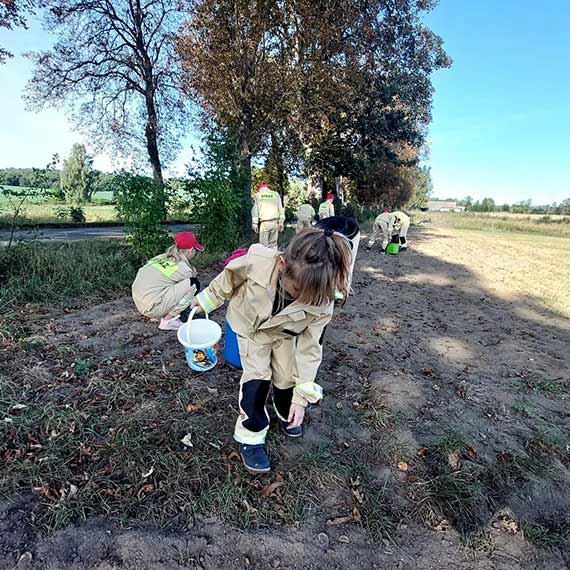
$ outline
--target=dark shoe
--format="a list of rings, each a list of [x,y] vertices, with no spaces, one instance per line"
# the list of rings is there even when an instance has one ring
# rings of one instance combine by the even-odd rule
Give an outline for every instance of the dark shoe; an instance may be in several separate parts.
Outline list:
[[[269,472],[271,468],[269,459],[264,444],[248,445],[244,444],[240,444],[239,449],[243,464],[248,471],[252,473],[265,473]]]
[[[282,430],[288,437],[295,438],[302,437],[303,433],[302,425],[294,428],[288,428],[289,422],[287,421],[279,420]]]

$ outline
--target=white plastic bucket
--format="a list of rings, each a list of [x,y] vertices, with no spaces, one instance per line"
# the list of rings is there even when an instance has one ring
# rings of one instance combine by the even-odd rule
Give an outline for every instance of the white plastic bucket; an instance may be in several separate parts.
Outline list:
[[[215,349],[215,345],[219,342],[222,333],[221,328],[217,323],[209,319],[207,315],[205,319],[195,319],[193,318],[199,308],[194,308],[190,314],[188,321],[179,328],[177,334],[178,341],[184,346],[186,354],[186,359],[188,364],[191,369],[199,372],[210,370],[217,364],[217,358]]]

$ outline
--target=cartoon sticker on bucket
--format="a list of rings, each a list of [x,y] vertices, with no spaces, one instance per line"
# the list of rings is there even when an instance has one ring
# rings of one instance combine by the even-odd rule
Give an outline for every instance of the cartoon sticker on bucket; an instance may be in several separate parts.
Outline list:
[[[192,370],[200,372],[210,370],[217,365],[216,345],[220,339],[222,334],[221,327],[216,323],[209,319],[207,314],[205,319],[192,319],[198,309],[196,307],[192,311],[187,322],[180,327],[177,334],[179,342],[184,346],[188,365]]]

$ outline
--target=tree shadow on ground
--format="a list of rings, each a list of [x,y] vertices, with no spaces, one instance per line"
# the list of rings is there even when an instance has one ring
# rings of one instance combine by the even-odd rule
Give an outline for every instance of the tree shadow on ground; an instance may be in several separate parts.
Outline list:
[[[570,445],[568,401],[570,397],[570,335],[567,319],[528,296],[506,299],[493,295],[467,266],[446,261],[438,250],[450,235],[435,235],[425,228],[412,232],[412,250],[396,257],[380,256],[378,250],[360,251],[353,286],[356,293],[344,309],[338,311],[327,339],[322,375],[328,392],[352,404],[352,421],[361,414],[371,433],[359,429],[349,418],[340,430],[331,425],[331,435],[337,446],[348,438],[364,457],[381,485],[390,485],[395,496],[404,487],[409,508],[435,528],[444,518],[464,534],[479,531],[505,512],[527,525],[529,535],[538,528],[551,533],[550,539],[561,546],[570,540]],[[393,468],[405,461],[406,473]]]

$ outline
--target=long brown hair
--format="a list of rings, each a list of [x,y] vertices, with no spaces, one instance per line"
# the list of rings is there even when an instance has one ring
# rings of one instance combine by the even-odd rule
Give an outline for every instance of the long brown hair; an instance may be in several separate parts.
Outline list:
[[[349,282],[349,274],[352,252],[347,238],[341,234],[330,230],[312,229],[307,229],[296,235],[291,241],[283,255],[284,262],[283,277],[292,281],[298,286],[300,293],[296,299],[303,303],[319,306],[333,302],[335,298],[335,290],[340,291],[346,301],[348,296]]]

